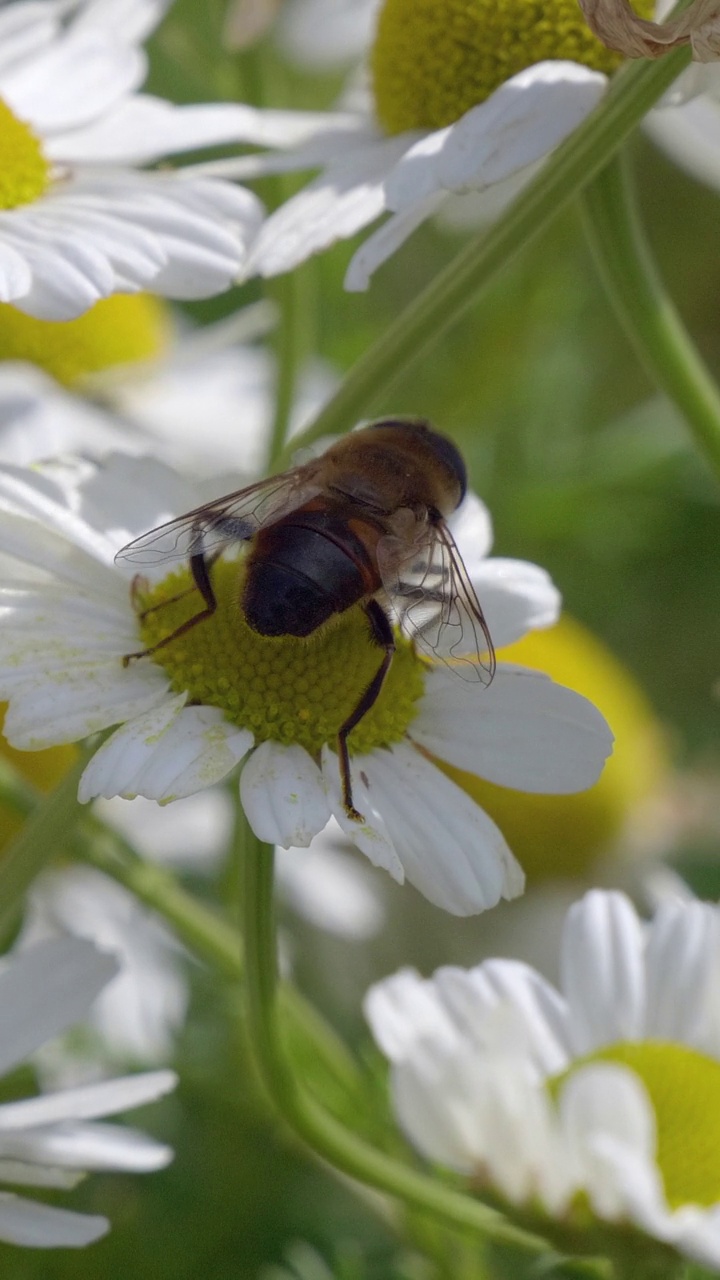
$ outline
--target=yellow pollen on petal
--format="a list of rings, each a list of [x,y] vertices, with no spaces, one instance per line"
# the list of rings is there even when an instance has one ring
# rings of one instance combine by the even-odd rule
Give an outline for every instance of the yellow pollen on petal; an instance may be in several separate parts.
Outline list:
[[[66,321],[47,321],[24,314],[9,304],[0,304],[0,359],[27,361],[41,368],[65,386],[73,386],[86,376],[115,366],[156,358],[170,345],[172,328],[168,309],[159,299],[147,294],[117,295],[99,301],[79,318]]]
[[[613,1044],[581,1059],[557,1080],[550,1084],[553,1094],[577,1067],[596,1062],[611,1062],[630,1068],[641,1080],[648,1094],[654,1111],[657,1137],[656,1161],[663,1180],[665,1195],[671,1210],[686,1205],[711,1206],[720,1202],[720,1062],[682,1044],[649,1040]]]
[[[590,31],[575,0],[446,0],[385,0],[379,15],[376,38],[371,53],[371,69],[377,118],[389,135],[416,128],[438,129],[452,124],[473,107],[485,101],[502,83],[531,65],[548,60],[569,60],[610,75],[621,63],[621,57],[604,46]],[[642,0],[635,6],[641,17],[652,17],[652,3]]]
[[[36,136],[30,126],[18,119],[4,101],[0,100],[0,210],[8,210],[34,201],[46,191],[50,180],[50,167],[44,155],[41,142]]]
[[[253,732],[257,741],[272,740],[286,745],[299,744],[315,755],[326,742],[333,746],[340,726],[350,716],[381,663],[382,652],[372,640],[368,622],[360,607],[351,608],[305,638],[260,636],[247,625],[241,607],[244,566],[240,560],[219,561],[210,572],[218,606],[216,612],[150,656],[166,671],[176,692],[188,691],[191,702],[219,707],[230,721]],[[415,715],[424,687],[425,668],[408,641],[396,636],[397,650],[379,698],[353,731],[348,742],[351,753],[365,754],[401,740]],[[188,569],[181,569],[135,597],[143,643],[150,648],[203,608],[197,591],[187,591],[191,581]],[[169,601],[143,616],[142,611]],[[181,600],[170,600],[185,591]]]

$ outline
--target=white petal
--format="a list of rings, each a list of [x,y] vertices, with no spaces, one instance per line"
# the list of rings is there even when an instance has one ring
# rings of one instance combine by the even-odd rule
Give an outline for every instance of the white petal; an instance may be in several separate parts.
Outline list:
[[[496,650],[519,639],[531,630],[549,627],[557,621],[561,606],[561,595],[547,572],[537,565],[522,561],[494,557],[483,561],[476,566],[466,564]]]
[[[569,1005],[569,1025],[575,1051],[579,1055],[588,1053],[608,1043],[639,1039],[644,1031],[645,981],[642,928],[633,906],[623,893],[593,890],[568,911],[563,937],[561,957],[562,987]]]
[[[72,938],[63,938],[41,944],[22,954],[8,958],[0,976],[0,1016],[3,1032],[0,1042],[0,1075],[4,1075],[46,1041],[84,1017],[96,996],[119,970],[115,958],[99,951],[91,942]]]
[[[173,1157],[172,1149],[133,1129],[117,1125],[59,1123],[46,1128],[20,1129],[7,1135],[0,1133],[0,1151],[10,1154],[20,1161],[70,1170],[91,1171],[117,1171],[147,1173],[167,1167]]]
[[[58,37],[61,15],[57,6],[47,0],[30,0],[20,5],[9,5],[0,10],[0,72],[4,77],[12,66],[34,56],[36,52],[50,45]]]
[[[582,122],[603,96],[607,84],[606,77],[573,62],[551,61],[536,64],[505,81],[486,102],[468,111],[456,124],[441,132],[440,147],[434,148],[425,143],[426,157],[418,157],[416,149],[399,163],[386,184],[388,207],[399,212],[434,190],[463,192],[487,187],[530,165],[547,154]]]
[[[0,1135],[12,1130],[44,1126],[58,1121],[90,1119],[111,1115],[146,1104],[170,1092],[178,1084],[175,1072],[164,1070],[124,1077],[87,1086],[0,1105]]]
[[[442,760],[501,786],[534,793],[567,794],[586,789],[597,781],[614,740],[603,717],[587,699],[536,671],[501,663],[490,686],[468,683],[449,670],[438,667],[428,674],[419,713],[409,730],[412,739]]]
[[[654,1114],[644,1086],[633,1072],[617,1064],[599,1063],[578,1068],[563,1085],[558,1099],[561,1121],[595,1211],[602,1217],[612,1219],[622,1216],[625,1210],[624,1197],[617,1181],[615,1168],[607,1163],[604,1155],[615,1143],[651,1167],[655,1157],[656,1131]]]
[[[426,1158],[467,1175],[473,1174],[482,1161],[484,1150],[482,1127],[482,1109],[474,1085],[480,1075],[476,1063],[469,1064],[467,1055],[445,1053],[431,1037],[418,1042],[413,1058],[394,1064],[391,1075],[393,1107],[400,1125],[412,1143]]]
[[[459,1041],[456,1026],[448,1014],[434,982],[423,978],[413,969],[405,968],[370,987],[364,999],[363,1010],[376,1042],[390,1062],[399,1062],[413,1057],[419,1041],[431,1037],[450,1052],[458,1047]]]
[[[149,286],[168,297],[203,298],[230,286],[243,265],[248,244],[260,225],[262,206],[250,192],[219,181],[193,177],[181,171],[148,173],[107,169],[74,171],[73,177],[37,202],[0,213],[0,238],[22,256],[31,272],[31,287],[11,299],[19,309],[43,319],[62,320],[77,317],[95,301],[116,291],[131,292]]]
[[[469,971],[452,966],[440,968],[435,975],[436,987],[447,1009],[466,1038],[473,1039],[481,1046],[490,1041],[504,1047],[503,1041],[508,1037],[508,1052],[520,1054],[530,1063],[540,1079],[559,1073],[567,1067],[570,1056],[567,1009],[565,1003],[552,986],[530,966],[519,961],[491,959]],[[515,1014],[511,1024],[508,1015]]]
[[[401,743],[390,750],[355,759],[354,764],[367,775],[369,793],[382,816],[407,878],[432,902],[455,914],[470,915],[495,905],[503,897],[513,897],[523,891],[524,877],[497,827],[468,796],[411,746]]]
[[[0,1193],[0,1239],[12,1244],[38,1248],[59,1247],[81,1247],[100,1239],[108,1231],[109,1223],[104,1217],[85,1215],[23,1199],[6,1193]]]
[[[439,210],[446,197],[444,193],[435,193],[414,205],[409,210],[392,214],[379,229],[366,238],[351,260],[344,281],[345,289],[352,292],[365,292],[375,271],[397,251],[420,225]]]
[[[60,630],[54,632],[48,624],[53,618],[52,608],[37,610],[39,624],[46,629],[35,634],[9,628],[0,645],[0,690],[10,703],[3,732],[12,745],[24,750],[37,750],[50,746],[74,741],[116,724],[125,717],[152,715],[154,707],[165,702],[167,679],[157,665],[123,669],[119,657],[107,659],[89,656],[87,640],[80,648],[68,643]],[[21,658],[19,654],[24,640],[26,650]]]
[[[31,268],[27,260],[20,251],[9,244],[0,243],[0,301],[6,303],[29,292],[32,282],[32,273]],[[2,227],[0,222],[0,235],[2,232]]]
[[[493,540],[493,530],[490,512],[484,502],[473,491],[469,490],[460,505],[450,517],[448,523],[458,549],[469,572],[473,572],[476,564],[481,563],[490,552]]]
[[[272,276],[291,269],[315,253],[330,246],[338,240],[350,237],[377,217],[385,208],[383,180],[399,148],[398,139],[381,139],[358,146],[347,158],[332,162],[320,176],[268,217],[251,248],[245,273]]]
[[[44,136],[63,130],[78,129],[105,113],[140,84],[145,74],[146,60],[143,52],[111,37],[109,33],[86,29],[82,31],[74,30],[45,51],[3,78],[3,94],[13,111],[30,125],[37,134]]]
[[[326,0],[296,0],[282,6],[277,25],[277,39],[280,49],[288,59],[311,71],[326,70],[352,61],[361,56],[370,44],[374,27],[377,0],[334,0],[329,6]]]
[[[225,719],[219,708],[207,706],[183,706],[186,695],[178,695],[161,706],[137,717],[120,728],[100,748],[88,765],[81,780],[78,795],[81,804],[101,795],[107,798],[118,795],[130,798],[139,795],[165,803],[211,786],[226,776],[253,746],[253,735],[247,730],[237,728]]]
[[[99,117],[83,129],[65,133],[56,128],[45,146],[46,155],[60,163],[144,164],[179,151],[186,152],[222,143],[256,139],[246,135],[256,133],[257,110],[240,104],[222,103],[176,106],[162,99],[138,94],[124,101],[114,110]]]
[[[241,803],[251,827],[259,839],[284,848],[308,846],[315,835],[324,828],[330,817],[330,806],[321,772],[305,749],[297,745],[284,746],[276,742],[266,741],[258,746],[244,766],[240,781]]]
[[[692,176],[716,190],[720,188],[720,102],[708,95],[703,95],[679,107],[670,107],[651,112],[644,121],[644,127],[656,144],[677,164]]]
[[[690,1045],[720,1058],[720,999],[718,995],[717,975],[720,968],[720,924],[717,908],[700,902],[666,902],[660,907],[650,927],[646,952],[647,986],[647,1009],[644,1033],[649,1038]]]
[[[349,818],[345,811],[341,791],[338,758],[325,744],[322,751],[322,770],[331,800],[333,816],[343,832],[352,842],[374,865],[385,870],[399,883],[404,883],[404,871],[383,817],[376,805],[376,801],[369,788],[362,758],[351,759],[351,782],[354,804],[357,811],[362,814],[364,821],[360,822]]]

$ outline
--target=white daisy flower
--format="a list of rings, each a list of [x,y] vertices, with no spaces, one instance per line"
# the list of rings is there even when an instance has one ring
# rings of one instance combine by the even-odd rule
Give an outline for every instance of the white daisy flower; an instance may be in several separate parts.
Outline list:
[[[24,464],[70,452],[83,452],[97,458],[114,449],[137,454],[150,453],[198,479],[220,477],[212,492],[246,483],[267,468],[277,364],[269,350],[250,340],[267,329],[270,314],[262,304],[242,310],[230,319],[200,330],[178,329],[163,310],[156,315],[159,300],[143,295],[105,299],[80,318],[60,325],[25,316],[11,307],[0,307],[0,353],[8,350],[15,359],[0,360],[0,460]],[[302,369],[288,434],[301,430],[334,388],[337,379],[327,364],[316,360]],[[143,333],[148,359],[139,360],[140,344],[123,340],[130,329]],[[114,364],[115,356],[135,355],[131,362]],[[108,367],[98,369],[104,355]],[[70,385],[65,391],[55,378]]]
[[[471,970],[441,968],[430,981],[407,969],[370,989],[365,1007],[374,1036],[390,1061],[394,1106],[401,1126],[423,1155],[461,1172],[540,1222],[544,1231],[575,1252],[586,1229],[590,1252],[636,1247],[629,1226],[714,1269],[720,1266],[720,1118],[717,1105],[720,1085],[720,909],[696,902],[667,901],[646,928],[624,894],[593,891],[570,909],[562,938],[560,991],[530,967],[513,960],[490,960]],[[620,1225],[620,1235],[598,1236],[598,1221]]]
[[[164,803],[209,788],[242,762],[241,803],[258,838],[283,846],[307,846],[333,815],[363,853],[399,881],[407,878],[433,902],[456,914],[470,914],[521,892],[524,879],[499,830],[467,794],[446,776],[437,760],[519,790],[562,793],[585,789],[596,781],[613,740],[605,721],[587,700],[532,670],[501,664],[489,689],[465,682],[445,666],[429,667],[402,636],[380,697],[351,735],[353,795],[366,821],[349,820],[343,806],[335,744],[338,729],[377,670],[378,656],[361,609],[351,609],[307,638],[258,636],[246,623],[237,606],[242,566],[236,559],[220,559],[211,570],[218,608],[214,616],[149,657],[124,666],[123,657],[151,646],[196,611],[185,567],[132,591],[128,562],[113,563],[114,553],[128,539],[197,504],[187,484],[153,461],[114,456],[103,466],[59,464],[29,471],[0,468],[0,553],[16,567],[5,575],[3,626],[0,635],[0,696],[9,702],[4,731],[11,745],[31,751],[120,725],[96,753],[82,776],[80,800],[140,795]],[[453,529],[497,647],[557,618],[559,595],[545,572],[524,562],[486,558],[491,540],[489,516],[478,498],[468,497],[457,513]]]
[[[165,1167],[173,1156],[170,1150],[135,1130],[98,1123],[98,1118],[134,1108],[164,1095],[175,1086],[176,1078],[171,1071],[160,1071],[0,1105],[0,1178],[10,1185],[71,1190],[88,1171],[150,1172]],[[116,962],[88,942],[63,937],[4,960],[0,975],[1,1072],[10,1072],[47,1041],[85,1016],[93,1000],[117,972]],[[0,1240],[32,1247],[79,1247],[92,1242],[107,1232],[108,1220],[37,1202],[4,1190],[0,1195]]]
[[[168,0],[82,0],[70,6],[62,0],[19,0],[0,9],[0,298],[35,316],[61,321],[80,314],[100,298],[147,287],[172,298],[208,297],[229,287],[242,267],[248,243],[261,221],[261,207],[255,196],[239,187],[177,171],[142,172],[138,169],[167,155],[241,137],[246,109],[228,104],[179,107],[137,92],[147,70],[140,43],[162,17]]]
[[[481,0],[385,0],[368,24],[369,88],[363,89],[354,78],[342,108],[316,116],[299,112],[258,112],[244,139],[272,150],[210,167],[208,171],[250,178],[262,173],[293,170],[320,170],[319,175],[266,219],[247,259],[246,273],[273,277],[389,215],[361,245],[350,261],[345,282],[349,290],[364,290],[375,272],[427,218],[440,213],[458,226],[493,222],[537,171],[545,159],[597,106],[620,59],[591,34],[574,0],[558,0],[538,8],[523,0],[507,0],[500,5]],[[317,48],[324,50],[324,22],[318,22]],[[695,92],[693,79],[681,78],[683,94]],[[639,15],[652,17],[652,4],[643,0]],[[312,0],[312,12],[323,8],[323,0]],[[305,16],[302,6],[294,19],[300,24]]]

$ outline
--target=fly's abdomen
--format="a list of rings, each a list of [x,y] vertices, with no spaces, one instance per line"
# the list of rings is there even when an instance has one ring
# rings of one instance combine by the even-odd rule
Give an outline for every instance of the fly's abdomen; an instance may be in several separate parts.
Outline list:
[[[352,530],[348,521],[335,514],[324,511],[297,512],[258,534],[249,560],[242,603],[248,624],[260,634],[268,636],[308,636],[336,613],[340,613],[375,591],[380,585],[376,567],[364,541]],[[375,542],[379,532],[370,530]]]

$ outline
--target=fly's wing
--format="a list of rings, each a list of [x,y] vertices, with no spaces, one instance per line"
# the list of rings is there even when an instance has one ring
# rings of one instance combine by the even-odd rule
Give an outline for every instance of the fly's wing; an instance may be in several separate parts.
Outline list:
[[[381,539],[377,547],[378,564],[384,588],[403,631],[412,638],[418,650],[435,662],[442,662],[462,678],[470,682],[491,683],[495,669],[495,655],[491,637],[479,602],[460,554],[446,523],[427,520],[416,521],[415,534],[409,546],[408,539],[390,534]]]
[[[263,528],[278,521],[307,502],[322,490],[317,480],[318,468],[311,463],[280,475],[268,478],[198,508],[154,529],[129,543],[118,552],[115,559],[148,566],[174,561],[185,561],[195,555],[208,555],[234,543],[248,540]]]

